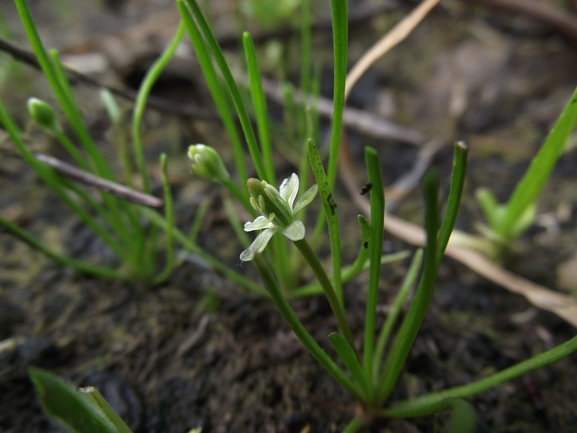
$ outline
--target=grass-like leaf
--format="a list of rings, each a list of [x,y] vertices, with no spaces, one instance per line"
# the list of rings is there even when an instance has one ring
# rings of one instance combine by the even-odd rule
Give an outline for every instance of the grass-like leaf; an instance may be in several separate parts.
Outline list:
[[[346,340],[338,333],[332,333],[329,337],[336,350],[339,357],[343,362],[345,366],[358,384],[365,399],[371,394],[371,386],[366,374],[356,356],[356,353]]]
[[[57,421],[70,430],[77,433],[123,433],[130,432],[127,426],[125,430],[119,430],[114,423],[110,421],[98,407],[92,405],[70,386],[58,377],[40,369],[34,368],[29,368],[29,375],[39,394],[39,399],[43,409],[46,414]]]
[[[525,211],[535,200],[543,188],[564,148],[568,139],[575,127],[577,119],[577,89],[576,89],[546,139],[539,151],[532,161],[524,176],[518,184],[506,205],[504,213],[495,230],[504,237],[508,237],[508,233]]]

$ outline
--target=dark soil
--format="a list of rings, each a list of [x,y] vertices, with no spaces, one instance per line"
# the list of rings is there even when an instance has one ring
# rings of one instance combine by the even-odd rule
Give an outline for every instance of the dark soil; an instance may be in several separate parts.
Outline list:
[[[154,287],[91,278],[53,263],[4,232],[0,235],[0,432],[55,432],[60,430],[43,415],[25,370],[30,366],[45,368],[79,386],[95,385],[135,432],[184,433],[201,426],[203,432],[340,432],[355,413],[355,403],[305,351],[269,301],[248,293],[200,263],[183,263],[164,284]],[[501,200],[506,199],[577,83],[576,49],[522,18],[496,23],[477,10],[465,8],[460,2],[449,2],[418,27],[408,40],[382,60],[360,85],[352,103],[367,110],[387,112],[394,120],[432,136],[440,132],[469,140],[472,148],[467,188],[458,226],[469,231],[482,217],[472,197],[477,187],[489,186]],[[447,259],[442,265],[433,301],[392,398],[400,399],[463,384],[506,368],[574,337],[574,328],[553,314],[536,309],[524,299],[478,277],[464,267]],[[572,432],[577,430],[577,354],[470,399],[477,413],[477,432]],[[191,176],[184,156],[185,144],[222,137],[217,125],[152,112],[145,137],[152,166],[161,150],[169,153],[179,226],[189,227],[202,195],[214,198],[200,238],[203,245],[242,272],[253,275],[252,265],[237,266],[241,247],[231,242],[219,202],[220,190]],[[31,173],[6,142],[0,150],[0,210],[52,246],[73,252],[76,257],[99,255],[103,261],[109,260],[99,244]],[[511,270],[554,289],[558,286],[556,267],[576,253],[575,152],[564,155],[539,204],[539,213],[555,214],[562,207],[570,209],[554,234],[535,224],[522,238],[506,264]],[[320,296],[291,303],[309,332],[329,354],[336,357],[327,335],[337,330],[327,302]],[[360,148],[369,143],[381,151],[387,185],[411,168],[416,149],[397,142],[377,141],[351,134],[361,165]],[[351,57],[353,61],[410,8],[403,2],[398,10],[374,18],[351,32]],[[347,313],[359,347],[362,341],[366,275],[361,275],[346,287]],[[403,433],[444,431],[448,414],[413,419],[387,421],[373,431]],[[409,264],[408,260],[383,267],[379,307],[379,327]],[[96,10],[115,24],[131,21],[137,1],[131,0],[112,12],[86,1],[69,13],[85,17]],[[458,77],[469,95],[464,113],[452,123],[446,119],[451,86]],[[347,206],[349,199],[338,190],[336,200],[348,245],[356,245],[356,211]],[[420,199],[416,190],[400,207],[397,214],[420,223]],[[451,163],[451,150],[445,149],[433,161],[446,187]],[[315,46],[328,58],[330,33],[316,33]],[[52,9],[40,26],[48,34],[59,18]],[[28,94],[9,96],[19,120],[27,117],[18,108]],[[413,248],[388,237],[384,248],[389,252]],[[102,110],[86,111],[101,137]],[[73,44],[59,36],[53,38],[60,47]],[[23,73],[38,82],[38,73],[23,69]],[[35,144],[51,147],[41,133]],[[143,2],[151,12],[156,2]],[[95,98],[94,90],[79,88]],[[327,12],[317,5],[321,18]],[[191,86],[202,89],[196,80]]]

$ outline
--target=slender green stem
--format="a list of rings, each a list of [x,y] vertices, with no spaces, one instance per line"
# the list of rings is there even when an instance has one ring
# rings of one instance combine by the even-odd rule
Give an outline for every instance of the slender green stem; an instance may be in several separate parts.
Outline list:
[[[247,111],[233,76],[218,43],[195,0],[185,0],[195,18],[202,33],[209,47],[226,83],[238,115],[245,137],[249,151],[259,178],[263,179],[267,179],[267,173],[257,143],[255,134]],[[177,0],[181,4],[184,0]]]
[[[162,153],[160,159],[160,164],[162,172],[163,187],[165,208],[165,218],[167,223],[166,234],[166,262],[164,270],[155,278],[155,283],[158,284],[162,282],[171,275],[174,265],[174,225],[173,202],[172,195],[168,178],[167,159],[166,154]]]
[[[1,225],[32,247],[38,250],[51,259],[63,265],[72,267],[84,273],[106,278],[124,280],[129,280],[129,277],[119,272],[109,268],[97,266],[82,262],[54,252],[45,247],[44,245],[30,234],[9,220],[0,217],[0,225]]]
[[[368,178],[372,186],[370,194],[371,224],[369,245],[370,257],[369,283],[366,308],[363,359],[363,365],[368,377],[372,380],[373,376],[373,362],[375,331],[376,315],[378,291],[380,279],[380,274],[383,236],[384,234],[384,222],[385,202],[380,163],[377,151],[371,147],[365,147],[365,156]]]
[[[201,228],[204,221],[204,218],[208,209],[209,203],[209,197],[204,197],[199,205],[189,232],[189,238],[190,242],[195,243]]]
[[[223,273],[230,280],[252,291],[257,294],[268,297],[268,292],[260,286],[247,278],[229,268],[221,261],[211,255],[200,247],[176,227],[173,230],[174,239],[182,245],[184,249],[198,256],[216,270]],[[150,208],[141,207],[140,211],[150,222],[164,230],[166,230],[168,226],[166,219]]]
[[[557,361],[577,351],[577,336],[556,347],[497,373],[469,384],[448,389],[414,398],[410,400],[396,403],[391,407],[391,410],[413,410],[435,404],[446,399],[455,398],[463,398],[478,394],[494,387],[500,384],[511,380],[533,370],[540,368]]]
[[[374,379],[378,379],[384,353],[394,326],[401,313],[404,304],[409,294],[417,279],[419,270],[422,264],[423,250],[419,248],[415,253],[402,285],[396,297],[389,313],[382,327],[377,343],[373,360],[374,367],[373,372]]]
[[[126,254],[122,246],[109,234],[107,230],[103,227],[84,209],[74,200],[73,201],[64,189],[62,183],[57,177],[53,170],[40,162],[32,155],[21,140],[21,132],[12,119],[8,114],[0,100],[0,121],[4,126],[10,137],[25,161],[41,178],[80,218],[89,227],[100,237],[101,237],[118,256],[124,259],[126,258]]]
[[[328,170],[329,188],[333,189],[336,181],[338,157],[342,130],[342,118],[344,110],[345,98],[345,90],[347,70],[348,36],[348,19],[347,2],[342,0],[331,0],[331,6],[333,33],[334,63],[333,111],[329,163]]]
[[[54,137],[58,140],[79,166],[81,168],[86,171],[91,171],[90,167],[85,160],[83,155],[79,150],[72,142],[63,132],[59,131],[60,132],[55,132]]]
[[[462,400],[451,398],[447,398],[433,403],[412,408],[397,408],[385,409],[381,411],[381,416],[388,418],[411,418],[425,416],[449,410],[454,410],[456,405],[463,401]]]
[[[256,215],[255,211],[250,202],[248,195],[243,193],[243,192],[236,184],[231,178],[222,182],[222,184],[236,199],[245,209],[245,210],[251,214],[252,217]]]
[[[271,185],[276,186],[275,171],[269,132],[267,104],[262,85],[262,79],[253,42],[249,32],[243,33],[243,42],[249,76],[251,98],[252,100],[256,116],[257,125],[264,166],[267,176],[265,179]]]
[[[298,241],[294,241],[295,246],[297,247],[309,265],[322,286],[328,301],[337,321],[339,329],[343,336],[355,351],[358,358],[358,354],[356,351],[353,337],[348,324],[344,310],[323,267],[316,255],[311,248],[306,239],[303,239]]]
[[[231,226],[243,248],[247,249],[251,242],[246,232],[244,231],[243,226],[238,216],[238,214],[231,200],[227,195],[223,199],[224,208],[228,218]]]
[[[378,406],[382,405],[390,394],[397,381],[407,357],[425,316],[434,288],[438,268],[437,261],[437,239],[438,219],[437,208],[438,178],[435,172],[429,172],[426,176],[423,183],[423,190],[425,205],[425,228],[427,239],[424,268],[419,287],[407,315],[404,320],[391,350],[386,360],[384,368],[379,378],[378,387]]]
[[[172,58],[183,37],[185,28],[183,21],[181,21],[177,30],[173,38],[168,46],[147,72],[139,88],[137,97],[133,113],[132,132],[133,143],[137,165],[141,176],[143,188],[146,193],[150,193],[150,188],[148,176],[146,172],[146,168],[142,143],[141,134],[141,129],[142,121],[148,97],[153,86],[162,72],[166,67]]]
[[[323,293],[322,286],[317,281],[294,290],[290,293],[292,300],[301,297],[316,295]],[[347,266],[342,268],[342,282],[346,283],[360,273],[361,271],[369,268],[369,264],[364,261],[357,260],[353,265]],[[401,252],[385,255],[381,257],[381,265],[404,259],[408,256],[408,252],[402,250]]]
[[[61,105],[65,113],[67,118],[87,153],[98,175],[112,181],[116,180],[113,172],[92,138],[85,124],[79,109],[76,103],[63,65],[62,64],[57,50],[51,48],[49,55],[52,62],[53,70],[57,83],[48,80]],[[57,96],[61,93],[61,97]]]
[[[178,1],[177,5],[195,51],[208,87],[213,99],[218,113],[222,121],[228,136],[231,141],[236,168],[240,184],[245,185],[248,178],[248,174],[245,161],[243,148],[240,137],[232,115],[231,108],[223,87],[217,75],[206,44],[189,11],[186,6],[182,1]]]
[[[310,0],[301,0],[300,29],[300,81],[299,85],[302,96],[310,94],[311,88],[311,50],[312,46],[311,27],[311,21]],[[299,132],[304,139],[314,138],[311,134],[307,133],[308,125],[307,101],[303,101],[298,113],[299,117],[298,121],[299,127]]]
[[[274,303],[283,317],[297,337],[312,355],[338,383],[356,397],[360,396],[356,385],[328,356],[306,330],[286,300],[272,272],[269,267],[261,256],[257,255],[254,261],[266,287]]]

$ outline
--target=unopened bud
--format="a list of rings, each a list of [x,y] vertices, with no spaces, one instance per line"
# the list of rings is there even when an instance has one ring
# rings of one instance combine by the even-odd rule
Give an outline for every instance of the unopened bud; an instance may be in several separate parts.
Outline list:
[[[48,132],[52,134],[57,134],[62,133],[62,128],[53,109],[45,102],[37,98],[32,97],[28,99],[27,105],[30,114],[36,123]]]
[[[189,146],[188,155],[192,162],[192,167],[195,173],[200,177],[219,183],[225,182],[230,179],[230,175],[218,153],[211,147],[201,144]]]

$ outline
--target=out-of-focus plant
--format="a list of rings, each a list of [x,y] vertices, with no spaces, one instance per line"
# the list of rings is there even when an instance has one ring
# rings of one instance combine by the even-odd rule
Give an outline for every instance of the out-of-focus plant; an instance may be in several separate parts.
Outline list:
[[[505,204],[499,204],[491,190],[487,188],[479,188],[475,194],[488,225],[478,224],[477,228],[484,235],[486,239],[472,238],[466,236],[457,238],[459,241],[480,249],[491,257],[497,257],[506,249],[529,227],[534,223],[537,212],[536,201],[550,176],[558,160],[561,156],[577,122],[577,89],[576,89],[537,153],[533,159],[524,175],[517,184],[513,192]]]

